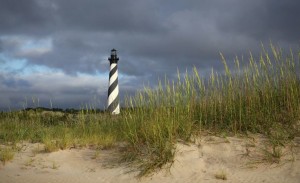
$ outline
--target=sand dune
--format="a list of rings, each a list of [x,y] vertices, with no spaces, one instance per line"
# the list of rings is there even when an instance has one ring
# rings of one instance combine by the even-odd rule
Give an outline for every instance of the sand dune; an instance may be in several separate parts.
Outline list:
[[[266,141],[263,137],[247,138],[240,138],[234,137],[222,138],[212,136],[208,136],[198,139],[195,143],[189,144],[177,143],[175,160],[172,166],[169,170],[165,169],[160,170],[149,176],[137,178],[138,171],[130,171],[131,169],[122,165],[114,166],[108,162],[113,158],[118,156],[116,150],[103,150],[99,151],[87,148],[81,149],[77,149],[63,150],[51,153],[43,153],[43,144],[24,144],[22,150],[15,157],[12,161],[0,166],[0,183],[86,183],[125,182],[130,183],[143,182],[141,183],[160,182],[186,182],[184,183],[205,182],[210,183],[215,182],[252,183],[250,182],[281,183],[285,182],[296,183],[300,182],[300,157],[299,152],[300,146],[300,142],[299,138],[294,141],[293,150],[289,144],[282,151],[283,155],[279,163],[271,163],[264,152]],[[225,176],[226,180],[215,178]]]

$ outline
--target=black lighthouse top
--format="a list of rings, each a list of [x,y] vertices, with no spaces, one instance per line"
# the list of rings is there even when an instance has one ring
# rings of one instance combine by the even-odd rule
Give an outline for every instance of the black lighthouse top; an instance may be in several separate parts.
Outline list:
[[[117,50],[113,49],[111,51],[111,57],[107,59],[110,61],[110,64],[115,63],[117,63],[119,59],[117,56]]]

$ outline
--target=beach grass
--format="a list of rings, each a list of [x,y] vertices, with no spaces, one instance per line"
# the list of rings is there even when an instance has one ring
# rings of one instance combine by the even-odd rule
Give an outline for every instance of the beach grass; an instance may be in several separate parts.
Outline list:
[[[293,138],[300,135],[300,81],[299,77],[300,67],[300,51],[295,52],[291,51],[287,52],[270,44],[269,51],[263,47],[260,56],[255,57],[250,52],[248,61],[240,60],[237,56],[233,62],[233,67],[229,65],[224,56],[220,53],[221,61],[224,66],[224,72],[219,73],[212,70],[210,76],[200,76],[199,71],[196,67],[190,72],[183,74],[178,71],[178,77],[174,80],[159,80],[156,88],[146,87],[142,91],[138,91],[135,96],[128,96],[125,100],[125,106],[120,115],[111,115],[107,113],[99,113],[92,108],[86,108],[75,114],[39,111],[37,110],[8,112],[0,114],[0,144],[15,144],[21,141],[40,142],[45,144],[45,151],[49,152],[74,147],[94,146],[104,149],[116,147],[123,143],[121,161],[136,164],[140,171],[140,175],[145,175],[165,166],[172,165],[176,151],[175,145],[179,140],[189,142],[194,138],[208,131],[217,134],[237,134],[260,133],[266,135],[274,147],[270,155],[274,160],[280,158],[280,147]]]
[[[227,175],[225,171],[223,170],[220,171],[216,173],[215,174],[215,178],[218,179],[223,180],[227,180]]]
[[[15,153],[13,149],[8,147],[4,147],[6,148],[0,148],[0,161],[1,161],[3,165],[7,164],[5,163],[13,159]]]

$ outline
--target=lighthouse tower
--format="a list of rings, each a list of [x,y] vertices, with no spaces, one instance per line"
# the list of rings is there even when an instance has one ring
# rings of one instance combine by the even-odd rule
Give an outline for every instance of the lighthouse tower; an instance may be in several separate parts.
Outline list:
[[[107,110],[113,114],[119,114],[120,112],[119,95],[118,76],[118,71],[117,64],[119,59],[117,56],[117,51],[114,49],[112,49],[111,52],[111,57],[109,58],[108,59],[110,63],[109,83],[108,96],[108,103]]]

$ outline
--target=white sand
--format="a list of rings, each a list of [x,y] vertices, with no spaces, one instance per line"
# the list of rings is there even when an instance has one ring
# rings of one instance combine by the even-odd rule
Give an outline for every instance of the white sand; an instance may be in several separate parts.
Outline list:
[[[206,136],[194,144],[185,145],[181,143],[177,143],[177,149],[174,163],[169,171],[164,169],[157,172],[150,176],[144,177],[140,179],[136,178],[137,172],[133,172],[127,173],[131,170],[123,165],[111,167],[110,162],[113,158],[119,156],[112,150],[108,150],[98,151],[90,149],[76,149],[66,150],[50,153],[45,153],[37,152],[43,150],[43,145],[37,144],[25,144],[20,153],[16,154],[13,160],[5,165],[0,165],[0,183],[84,183],[121,182],[132,183],[139,182],[143,183],[152,182],[182,183],[197,182],[204,182],[209,183],[214,182],[251,183],[249,182],[280,183],[300,183],[300,139],[295,140],[295,144],[293,156],[288,146],[284,151],[280,163],[267,163],[265,154],[262,150],[266,143],[262,137],[255,137],[255,139],[230,137],[225,139],[211,136]],[[226,175],[227,180],[219,180],[214,175],[222,173]]]

